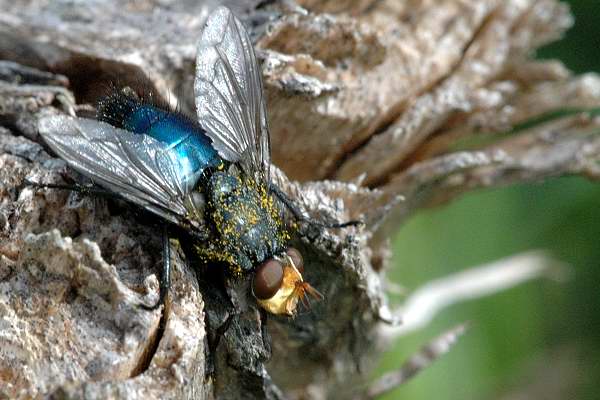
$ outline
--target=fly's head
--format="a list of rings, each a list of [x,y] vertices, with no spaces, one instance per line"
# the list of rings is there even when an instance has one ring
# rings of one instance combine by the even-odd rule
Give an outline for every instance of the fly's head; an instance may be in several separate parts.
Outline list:
[[[253,293],[260,305],[269,312],[273,314],[293,316],[296,314],[299,303],[308,309],[310,306],[310,296],[320,301],[324,297],[308,283],[304,280],[302,275],[304,268],[302,256],[298,250],[290,247],[286,251],[282,256],[270,258],[257,267],[253,279],[252,287]]]

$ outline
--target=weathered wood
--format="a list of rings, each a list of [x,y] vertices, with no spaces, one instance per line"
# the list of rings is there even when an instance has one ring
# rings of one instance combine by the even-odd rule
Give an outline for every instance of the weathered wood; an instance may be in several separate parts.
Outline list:
[[[600,79],[594,74],[574,78],[558,61],[532,61],[531,50],[558,37],[572,22],[566,7],[554,0],[418,1],[301,1],[308,11],[285,1],[129,2],[0,2],[0,66],[0,365],[0,394],[10,397],[41,397],[52,394],[74,398],[353,398],[358,392],[347,382],[363,383],[378,352],[384,325],[394,319],[386,303],[384,276],[388,257],[387,234],[422,207],[439,204],[469,190],[566,174],[599,177],[600,141],[596,111],[600,105]],[[195,45],[210,7],[225,2],[249,25],[262,63],[274,151],[273,179],[313,218],[328,220],[364,219],[366,227],[310,232],[294,240],[306,257],[307,277],[327,298],[296,319],[263,317],[248,292],[247,281],[228,282],[226,292],[186,260],[172,241],[175,272],[171,298],[164,310],[148,312],[137,306],[157,299],[158,285],[154,274],[160,269],[160,240],[155,218],[123,202],[22,187],[23,180],[60,184],[80,177],[45,151],[37,133],[37,119],[48,112],[89,115],[97,98],[110,83],[150,89],[192,114]]]

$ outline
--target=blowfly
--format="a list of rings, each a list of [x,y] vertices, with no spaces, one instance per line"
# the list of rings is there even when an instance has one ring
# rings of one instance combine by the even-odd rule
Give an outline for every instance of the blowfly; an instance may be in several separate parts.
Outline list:
[[[294,229],[284,222],[281,209],[286,208],[299,220],[302,215],[287,196],[269,181],[270,141],[261,75],[252,44],[241,22],[226,8],[220,7],[210,14],[202,34],[197,53],[194,91],[198,123],[183,115],[143,101],[124,89],[102,99],[98,107],[98,120],[56,115],[43,118],[40,123],[40,133],[49,146],[71,166],[107,190],[152,212],[185,230],[198,256],[208,262],[222,262],[234,276],[252,275],[252,293],[261,307],[274,314],[295,315],[299,302],[307,302],[307,295],[321,297],[318,291],[303,279],[303,260],[299,250],[288,246]],[[164,250],[160,306],[168,289],[170,273],[169,235],[166,231],[162,242]],[[328,225],[339,228],[356,222]]]

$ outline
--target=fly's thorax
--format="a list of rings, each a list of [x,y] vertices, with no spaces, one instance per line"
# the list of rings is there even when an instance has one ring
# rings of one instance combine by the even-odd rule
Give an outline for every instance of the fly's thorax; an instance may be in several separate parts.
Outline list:
[[[215,171],[212,175],[207,183],[207,190],[209,197],[209,201],[213,204],[217,204],[221,202],[226,198],[236,194],[240,189],[242,185],[242,180],[237,174],[233,174],[228,171]]]
[[[243,270],[250,270],[255,266],[273,255],[283,251],[290,237],[279,211],[264,185],[259,184],[253,179],[240,172],[237,168],[232,168],[227,171],[216,171],[211,177],[207,185],[207,203],[206,215],[213,226],[216,236],[214,243],[227,255],[236,260],[237,267]]]

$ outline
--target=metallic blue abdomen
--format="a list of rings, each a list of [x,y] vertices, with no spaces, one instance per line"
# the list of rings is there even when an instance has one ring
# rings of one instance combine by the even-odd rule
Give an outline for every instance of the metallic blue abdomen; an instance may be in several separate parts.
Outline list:
[[[135,133],[147,135],[168,145],[177,152],[180,172],[190,188],[194,186],[205,169],[217,167],[223,162],[217,152],[213,147],[210,139],[199,125],[182,114],[166,111],[152,105],[139,102],[138,100],[121,93],[117,93],[103,99],[99,104],[98,115],[99,119],[107,122],[113,125]]]

